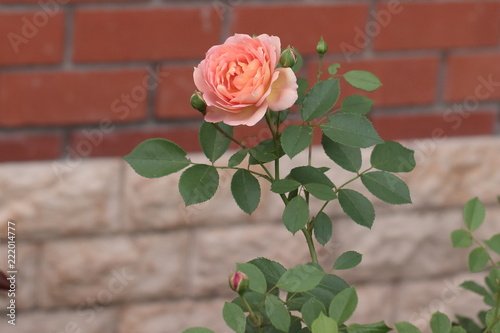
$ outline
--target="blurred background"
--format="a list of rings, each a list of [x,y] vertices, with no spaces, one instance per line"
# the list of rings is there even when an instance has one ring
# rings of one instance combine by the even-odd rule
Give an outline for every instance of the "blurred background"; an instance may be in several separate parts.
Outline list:
[[[457,287],[467,276],[464,252],[451,249],[448,232],[461,226],[461,207],[470,197],[479,196],[487,206],[490,232],[499,232],[500,213],[495,200],[500,191],[500,120],[500,1],[372,1],[127,0],[0,0],[0,236],[0,269],[6,270],[6,222],[16,221],[18,258],[17,327],[8,325],[6,316],[0,317],[0,332],[109,332],[124,333],[179,332],[191,326],[207,326],[219,332],[229,332],[219,315],[224,301],[232,298],[225,281],[235,264],[261,255],[291,266],[309,260],[301,235],[293,237],[281,226],[281,208],[275,198],[264,197],[257,212],[249,217],[240,212],[227,190],[231,174],[221,174],[221,186],[213,201],[185,209],[177,190],[177,175],[157,180],[141,179],[120,159],[146,138],[163,137],[174,141],[201,160],[197,133],[201,118],[188,104],[194,88],[191,74],[208,49],[236,33],[277,35],[284,46],[294,45],[305,58],[300,75],[314,81],[318,65],[314,47],[322,35],[330,50],[324,59],[325,65],[341,63],[340,73],[357,68],[375,73],[384,85],[377,91],[363,94],[376,101],[370,118],[384,140],[399,140],[416,151],[417,169],[403,178],[409,183],[414,205],[392,208],[376,202],[377,218],[372,232],[351,224],[336,206],[329,211],[335,221],[333,241],[321,250],[321,259],[326,265],[346,250],[357,250],[365,255],[360,267],[340,275],[359,289],[360,302],[357,322],[409,320],[423,329],[434,311],[475,315],[482,301]],[[239,129],[237,136],[268,137],[260,125]],[[318,149],[318,163],[332,164]],[[1,295],[0,304],[4,310],[10,299]],[[344,86],[343,96],[358,92]],[[342,170],[332,170],[342,178]]]

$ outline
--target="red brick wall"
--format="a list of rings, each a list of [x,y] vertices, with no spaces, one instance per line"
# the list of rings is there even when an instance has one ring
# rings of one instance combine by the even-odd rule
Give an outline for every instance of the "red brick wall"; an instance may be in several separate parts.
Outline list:
[[[399,139],[472,135],[492,135],[498,132],[500,105],[500,1],[316,1],[285,1],[201,0],[197,1],[139,0],[0,0],[0,161],[51,159],[76,159],[91,156],[126,155],[138,142],[151,137],[164,137],[177,141],[187,150],[198,150],[197,127],[201,115],[189,107],[189,97],[194,89],[192,71],[210,46],[220,43],[234,33],[266,33],[280,36],[284,45],[293,44],[303,53],[306,62],[302,75],[314,77],[317,66],[314,49],[321,34],[331,47],[325,63],[341,62],[342,70],[363,69],[374,72],[384,84],[381,90],[366,94],[377,101],[371,119],[384,138]]]

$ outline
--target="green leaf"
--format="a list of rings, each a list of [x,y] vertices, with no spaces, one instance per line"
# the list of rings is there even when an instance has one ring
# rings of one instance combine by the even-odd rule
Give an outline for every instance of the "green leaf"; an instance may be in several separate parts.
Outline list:
[[[349,287],[347,283],[344,280],[337,276],[332,274],[326,274],[318,285],[314,288],[308,291],[296,294],[297,293],[289,293],[287,299],[287,304],[290,310],[300,311],[304,303],[310,298],[314,298],[322,302],[326,309],[328,308],[334,296],[338,294],[341,291]]]
[[[480,200],[476,197],[469,200],[465,205],[463,211],[463,215],[464,221],[469,230],[474,231],[483,223],[485,216],[485,210],[484,206]]]
[[[279,179],[281,180],[277,180],[272,183],[271,190],[272,192],[281,194],[290,192],[297,189],[301,184],[298,182],[292,179]]]
[[[321,81],[314,85],[304,99],[300,112],[303,120],[307,122],[320,117],[324,115],[333,108],[339,96],[340,92],[339,79],[330,79],[325,81]]]
[[[338,67],[339,68],[342,66],[338,63],[335,63],[333,64],[328,67],[328,71],[330,75],[334,75],[337,74]]]
[[[324,134],[332,140],[345,145],[358,148],[365,148],[383,142],[383,141],[378,135],[371,122],[366,117],[353,113],[340,113],[329,117],[327,122],[320,125],[321,128]]]
[[[259,268],[254,265],[250,263],[237,263],[237,270],[247,275],[249,280],[249,287],[250,289],[260,293],[266,293],[267,289],[267,283],[264,275]]]
[[[355,267],[360,263],[362,259],[362,255],[359,253],[355,251],[347,251],[339,256],[335,262],[333,269],[341,270],[348,269]]]
[[[360,148],[351,147],[335,142],[330,139],[325,135],[323,135],[321,143],[325,152],[328,157],[345,170],[353,172],[357,172],[360,170],[362,163],[362,157]]]
[[[298,97],[297,101],[294,103],[298,105],[302,105],[306,95],[306,92],[308,88],[308,83],[307,79],[303,78],[297,78],[298,90],[297,88]]]
[[[292,267],[288,270],[282,275],[277,284],[277,287],[283,290],[290,292],[304,292],[310,290],[314,288],[320,283],[323,278],[325,274],[321,270],[316,267],[312,265],[307,264],[303,264]]]
[[[353,70],[344,74],[343,76],[346,81],[354,87],[366,91],[374,91],[382,85],[379,79],[373,74],[369,72],[360,70]]]
[[[361,115],[365,115],[370,112],[373,105],[374,101],[364,96],[358,95],[353,95],[345,98],[341,103],[341,112],[356,113]]]
[[[489,295],[489,292],[482,286],[473,281],[467,280],[469,281],[464,281],[460,286],[465,289],[471,291],[484,297]]]
[[[484,331],[471,319],[463,316],[457,315],[456,317],[460,325],[461,326],[465,328],[468,333],[481,333]]]
[[[301,310],[302,316],[304,321],[309,328],[312,324],[315,319],[318,318],[319,314],[322,313],[326,314],[326,310],[324,306],[320,301],[313,297],[310,297],[304,304]]]
[[[233,303],[225,302],[223,309],[223,317],[225,322],[231,329],[237,333],[245,333],[246,322],[246,318],[244,313],[242,309],[237,305]]]
[[[231,183],[231,191],[234,198],[239,207],[247,214],[252,214],[255,210],[260,202],[261,192],[260,186],[258,181],[248,170],[240,169],[234,173]]]
[[[259,162],[265,163],[270,162],[278,158],[278,154],[275,149],[274,143],[272,139],[266,139],[268,140],[261,141],[258,145],[254,147],[249,150],[251,156],[250,159],[250,164],[259,164]]]
[[[486,268],[489,258],[487,251],[483,248],[481,247],[477,247],[470,252],[468,259],[468,264],[470,272],[477,272],[481,271]]]
[[[459,326],[453,326],[450,331],[450,333],[467,333],[467,331],[463,328]]]
[[[194,327],[183,331],[183,333],[215,333],[215,332],[209,329],[201,327]]]
[[[497,312],[499,310],[495,309],[492,309],[486,312],[485,322],[487,326],[491,329],[487,332],[496,333],[500,333],[500,318]]]
[[[268,289],[269,289],[276,285],[278,281],[285,272],[286,270],[280,263],[267,259],[268,258],[259,257],[248,262],[257,267],[263,273],[268,284]]]
[[[347,326],[347,332],[350,333],[385,333],[391,331],[391,328],[387,326],[384,322],[376,322],[378,323],[368,324],[352,324]]]
[[[414,151],[406,148],[397,142],[390,141],[386,141],[383,143],[377,144],[372,151],[370,161],[372,166],[377,169],[390,172],[409,172],[413,170],[415,166]]]
[[[421,333],[420,329],[419,329],[413,325],[407,322],[399,322],[394,324],[396,329],[398,333]]]
[[[228,162],[228,167],[232,168],[237,166],[244,160],[248,153],[248,149],[242,149],[238,151],[231,156]]]
[[[297,167],[291,170],[290,174],[286,178],[291,178],[295,180],[304,185],[312,183],[321,184],[331,187],[335,186],[331,181],[322,171],[317,168],[310,166],[300,166],[302,167]]]
[[[149,178],[155,178],[162,177],[166,175],[174,173],[183,169],[190,164],[190,160],[186,158],[186,152],[176,144],[168,140],[162,139],[151,139],[141,142],[137,147],[133,149],[131,153],[124,157],[124,160],[141,176]]]
[[[284,332],[288,332],[291,322],[290,312],[288,311],[286,307],[281,300],[275,295],[270,294],[266,296],[265,305],[266,313],[270,320],[272,325],[277,329]]]
[[[344,323],[348,319],[351,317],[358,304],[358,299],[356,291],[354,287],[349,287],[338,294],[333,298],[330,304],[329,311],[329,316],[336,320],[340,324]]]
[[[451,329],[451,323],[448,317],[444,314],[440,312],[435,312],[432,316],[430,322],[430,326],[433,333],[449,333]]]
[[[311,332],[314,333],[338,333],[338,326],[337,322],[333,319],[328,317],[325,314],[321,313],[320,314],[317,319],[315,319],[311,326]]]
[[[282,111],[271,111],[269,112],[271,117],[271,123],[274,125],[282,124],[286,119],[287,118],[289,113],[289,109],[286,109]]]
[[[231,142],[231,140],[226,137],[216,129],[212,123],[204,122],[200,125],[199,136],[199,141],[203,151],[205,155],[212,163],[219,159],[227,150]],[[231,136],[233,135],[233,127],[225,124],[221,122],[216,124],[226,133]]]
[[[332,234],[332,223],[330,219],[326,213],[322,212],[320,212],[315,219],[314,224],[314,235],[316,239],[320,244],[324,246],[331,238]]]
[[[402,204],[411,203],[411,200],[409,190],[406,184],[399,178],[387,172],[381,171],[374,171],[361,175],[362,182],[371,193],[378,198],[390,204]]]
[[[368,228],[371,228],[375,218],[375,212],[373,206],[369,200],[365,196],[358,192],[353,190],[347,189],[343,189],[338,192],[338,197],[341,207],[346,214],[355,222],[359,224]]]
[[[490,239],[485,241],[485,243],[489,248],[495,252],[495,253],[500,254],[500,234],[494,234]]]
[[[320,200],[329,201],[333,200],[337,198],[337,196],[332,188],[326,185],[322,184],[309,183],[304,185],[305,189],[312,195]]]
[[[451,239],[453,247],[458,248],[464,248],[468,247],[473,244],[472,243],[472,236],[467,230],[461,229],[456,229],[458,230],[454,230],[451,234]]]
[[[203,202],[208,200],[213,197],[218,187],[219,181],[219,176],[216,168],[209,165],[199,164],[191,167],[183,172],[179,181],[179,191],[184,200],[186,206]]]
[[[291,159],[308,147],[312,143],[313,135],[313,131],[311,127],[306,125],[290,125],[282,132],[281,137],[281,145],[284,151]]]
[[[309,208],[307,203],[305,199],[301,196],[297,196],[289,201],[284,210],[282,217],[283,222],[287,229],[294,234],[305,226],[309,219]]]

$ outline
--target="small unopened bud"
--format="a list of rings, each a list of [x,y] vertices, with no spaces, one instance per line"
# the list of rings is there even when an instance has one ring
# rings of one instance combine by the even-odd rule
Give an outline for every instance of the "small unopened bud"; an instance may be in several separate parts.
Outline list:
[[[328,46],[326,42],[324,40],[322,36],[316,47],[317,53],[320,55],[324,55],[328,50]]]
[[[229,278],[229,284],[232,290],[236,291],[237,293],[241,295],[247,290],[249,285],[249,281],[248,276],[241,272],[234,272]]]
[[[297,56],[294,50],[289,46],[281,53],[280,60],[280,64],[284,67],[293,67],[295,64],[297,60]]]
[[[190,103],[193,108],[199,111],[204,115],[205,115],[207,106],[204,100],[203,99],[201,92],[197,91],[195,91],[191,97],[190,99]]]

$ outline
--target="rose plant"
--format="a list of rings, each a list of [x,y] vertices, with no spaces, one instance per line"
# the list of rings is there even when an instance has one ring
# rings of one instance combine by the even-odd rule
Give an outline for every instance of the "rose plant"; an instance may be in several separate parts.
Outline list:
[[[411,202],[408,186],[393,173],[410,172],[415,166],[414,152],[395,142],[382,140],[366,116],[374,103],[371,99],[357,94],[344,98],[338,107],[341,79],[360,90],[373,91],[381,86],[379,79],[369,72],[354,70],[338,75],[339,63],[328,66],[329,78],[322,81],[322,59],[329,46],[321,39],[317,46],[319,66],[316,82],[310,87],[308,81],[295,76],[302,64],[302,58],[297,50],[289,46],[282,51],[279,37],[266,35],[252,36],[237,34],[209,49],[204,60],[194,69],[193,79],[198,90],[191,98],[191,104],[205,116],[199,132],[199,140],[203,151],[210,163],[193,163],[184,150],[173,142],[163,139],[149,139],[137,146],[125,159],[138,174],[150,178],[162,177],[183,170],[179,180],[179,191],[186,205],[201,203],[213,198],[219,184],[219,169],[230,169],[234,171],[231,182],[231,192],[237,205],[247,214],[253,214],[261,199],[260,179],[271,184],[270,190],[280,197],[283,204],[282,222],[292,234],[302,232],[312,260],[287,269],[278,262],[265,258],[257,258],[245,263],[237,263],[236,271],[229,279],[229,286],[239,294],[233,301],[224,303],[223,317],[228,326],[237,333],[290,332],[334,333],[341,331],[352,333],[384,333],[392,329],[383,322],[358,324],[347,322],[356,308],[358,300],[356,289],[334,273],[340,270],[352,268],[361,263],[362,255],[354,251],[346,252],[337,257],[333,267],[325,268],[319,264],[314,239],[323,247],[332,237],[332,220],[323,210],[336,199],[344,213],[359,225],[371,228],[375,218],[373,204],[361,193],[348,187],[351,183],[358,180],[376,197],[390,204],[406,204]],[[319,133],[324,153],[338,166],[352,173],[352,178],[342,183],[334,181],[328,176],[329,167],[312,165],[312,138]],[[271,138],[252,145],[234,136],[233,125],[253,126],[264,118]],[[452,325],[446,316],[437,312],[430,324],[434,333],[454,333],[467,332],[461,327]],[[308,150],[308,164],[295,166],[286,176],[281,174],[280,160],[286,156],[292,159],[304,150]],[[492,296],[487,299],[497,309],[485,317],[490,332],[497,332],[499,300]],[[395,324],[396,331],[403,333],[420,332],[415,326],[404,322]],[[495,268],[489,283],[492,293],[499,293],[499,270]],[[239,148],[226,163],[216,163],[229,148],[232,141]],[[371,147],[370,166],[362,171],[361,150]],[[465,245],[469,229],[455,234],[454,244]],[[185,333],[214,333],[209,329],[199,327],[188,329]],[[319,210],[312,211],[312,202],[319,202]],[[468,289],[484,291],[474,286]]]

